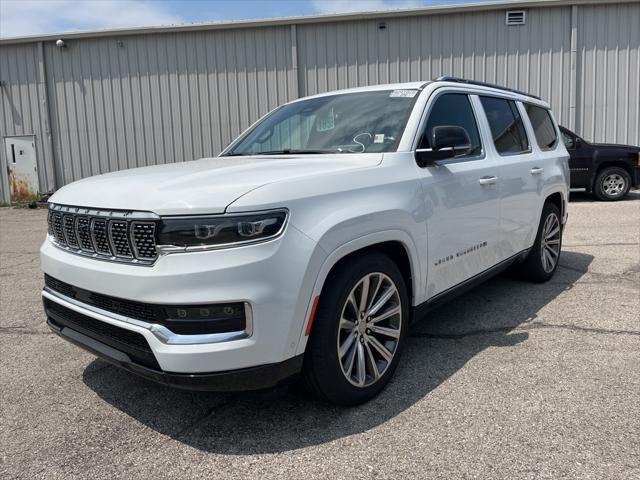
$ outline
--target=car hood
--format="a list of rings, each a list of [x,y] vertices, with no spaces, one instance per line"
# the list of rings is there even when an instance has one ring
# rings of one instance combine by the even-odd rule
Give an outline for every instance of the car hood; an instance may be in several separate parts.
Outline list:
[[[125,170],[91,177],[70,184],[60,189],[50,198],[50,202],[59,204],[104,209],[149,211],[164,215],[223,213],[228,205],[248,192],[267,184],[301,177],[316,176],[348,170],[371,167],[380,164],[382,154],[336,154],[332,155],[304,155],[225,157],[208,158],[189,162],[169,164]]]

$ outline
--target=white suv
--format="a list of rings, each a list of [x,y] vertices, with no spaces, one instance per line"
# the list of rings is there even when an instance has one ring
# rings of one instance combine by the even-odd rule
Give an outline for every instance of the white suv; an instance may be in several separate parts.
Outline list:
[[[387,384],[398,363],[410,320],[512,264],[536,283],[550,279],[558,265],[568,192],[568,156],[548,104],[533,96],[513,90],[444,76],[436,81],[374,86],[340,91],[300,99],[279,107],[253,125],[216,158],[128,170],[81,180],[59,190],[50,200],[48,237],[40,251],[45,274],[44,305],[50,327],[64,338],[128,370],[164,384],[200,390],[242,390],[267,388],[299,375],[315,394],[339,404],[357,404],[374,396]]]

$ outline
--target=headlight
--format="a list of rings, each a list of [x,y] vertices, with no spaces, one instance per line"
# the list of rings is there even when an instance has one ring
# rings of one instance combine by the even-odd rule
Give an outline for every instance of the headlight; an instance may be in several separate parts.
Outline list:
[[[202,250],[235,246],[263,241],[277,237],[282,233],[287,217],[287,210],[268,211],[236,215],[202,216],[163,218],[161,222],[158,236],[159,244],[158,251],[179,251]]]

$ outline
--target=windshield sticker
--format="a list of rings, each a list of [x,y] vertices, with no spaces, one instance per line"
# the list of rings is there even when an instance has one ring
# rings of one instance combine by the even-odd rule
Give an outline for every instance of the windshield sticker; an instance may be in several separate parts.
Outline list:
[[[316,131],[321,132],[328,131],[334,129],[335,125],[333,108],[330,108],[325,116],[319,116],[316,122]]]
[[[412,98],[416,95],[418,91],[416,90],[395,90],[390,93],[389,97],[392,98]]]
[[[380,143],[384,143],[385,135],[383,134],[375,134],[373,138],[373,143],[380,144]]]

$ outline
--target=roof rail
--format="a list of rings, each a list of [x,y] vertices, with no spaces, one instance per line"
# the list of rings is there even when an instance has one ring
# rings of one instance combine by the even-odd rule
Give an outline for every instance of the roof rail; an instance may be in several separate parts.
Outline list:
[[[473,85],[483,86],[492,88],[515,93],[527,96],[541,100],[540,97],[529,93],[514,89],[494,84],[474,80],[470,80],[458,77],[450,76],[441,76],[437,78],[436,77],[436,81],[445,81],[450,82],[463,83]]]

